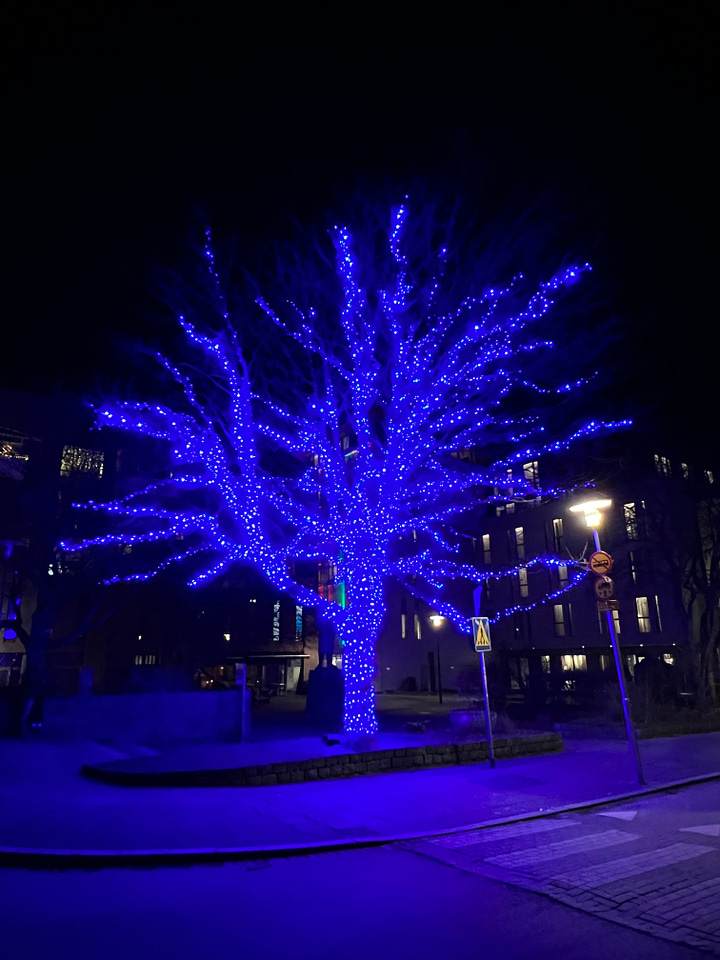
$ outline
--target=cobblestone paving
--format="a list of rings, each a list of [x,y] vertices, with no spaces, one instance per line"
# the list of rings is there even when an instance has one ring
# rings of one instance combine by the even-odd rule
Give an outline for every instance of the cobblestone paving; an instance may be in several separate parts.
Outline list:
[[[528,889],[603,918],[670,940],[720,955],[720,784],[707,784],[674,794],[667,794],[579,814],[569,814],[496,828],[472,831],[406,844],[410,849],[463,870]],[[627,820],[632,831],[612,828],[608,815]]]

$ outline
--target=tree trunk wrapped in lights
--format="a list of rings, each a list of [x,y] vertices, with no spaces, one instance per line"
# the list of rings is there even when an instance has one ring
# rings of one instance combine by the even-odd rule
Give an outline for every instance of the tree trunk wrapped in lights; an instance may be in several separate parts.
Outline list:
[[[377,212],[353,229],[337,226],[328,232],[332,247],[300,261],[300,279],[286,280],[288,271],[278,269],[280,295],[268,291],[237,307],[216,264],[208,230],[203,254],[209,283],[178,318],[187,339],[187,360],[156,355],[172,382],[163,403],[108,402],[97,409],[97,423],[168,442],[172,464],[171,477],[112,502],[79,504],[117,518],[118,526],[106,535],[62,544],[66,551],[111,544],[137,544],[132,563],[150,549],[154,559],[143,571],[120,570],[116,579],[144,579],[171,564],[181,564],[191,585],[201,586],[236,564],[250,564],[302,604],[315,606],[334,623],[344,645],[345,731],[370,735],[378,729],[374,711],[375,644],[384,616],[383,585],[392,576],[467,632],[467,617],[444,598],[443,585],[456,578],[477,582],[540,564],[567,563],[567,558],[529,557],[511,570],[480,571],[459,560],[461,537],[452,524],[477,503],[556,494],[516,469],[523,463],[619,424],[568,420],[566,395],[588,381],[577,378],[576,360],[565,347],[551,362],[553,343],[547,334],[550,309],[590,266],[569,265],[531,288],[520,273],[495,287],[482,261],[461,276],[446,232],[406,202],[393,210],[384,228]],[[348,601],[344,607],[322,598],[293,578],[294,564],[305,559],[335,564]],[[475,466],[452,456],[467,447],[479,451]],[[561,318],[555,322],[565,337],[569,325]],[[573,586],[581,572],[552,597]],[[402,545],[416,544],[411,556]]]

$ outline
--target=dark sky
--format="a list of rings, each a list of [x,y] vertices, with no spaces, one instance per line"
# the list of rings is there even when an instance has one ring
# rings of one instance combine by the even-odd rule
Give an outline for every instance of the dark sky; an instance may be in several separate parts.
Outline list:
[[[291,15],[281,6],[224,17],[205,14],[202,4],[156,12],[158,5],[18,4],[7,34],[5,149],[11,168],[5,181],[9,254],[5,259],[4,384],[49,390],[57,382],[91,390],[95,374],[117,368],[113,344],[120,334],[141,335],[151,329],[153,262],[175,263],[201,205],[220,234],[236,231],[247,248],[291,235],[291,219],[313,220],[359,178],[400,182],[414,175],[448,185],[466,196],[518,202],[551,188],[561,210],[578,212],[574,249],[595,258],[596,278],[614,291],[608,311],[620,316],[626,332],[617,389],[641,407],[652,406],[671,430],[699,443],[714,417],[717,352],[710,339],[713,196],[709,144],[716,109],[707,6],[690,3],[676,8],[598,3],[560,13],[561,5],[502,5],[507,14],[460,13],[460,5],[408,8],[404,18],[379,8],[300,7]]]

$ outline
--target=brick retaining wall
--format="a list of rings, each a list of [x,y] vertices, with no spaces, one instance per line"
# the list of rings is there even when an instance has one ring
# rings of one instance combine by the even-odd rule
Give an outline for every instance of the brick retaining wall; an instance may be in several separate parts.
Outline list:
[[[83,766],[82,773],[87,777],[110,783],[135,786],[266,786],[412,770],[427,767],[445,766],[480,762],[488,759],[487,741],[457,743],[426,745],[396,749],[377,750],[229,769],[182,770],[178,771],[132,771],[112,769],[109,765]],[[496,758],[502,758],[558,752],[563,750],[562,736],[557,733],[543,733],[529,736],[494,740]]]

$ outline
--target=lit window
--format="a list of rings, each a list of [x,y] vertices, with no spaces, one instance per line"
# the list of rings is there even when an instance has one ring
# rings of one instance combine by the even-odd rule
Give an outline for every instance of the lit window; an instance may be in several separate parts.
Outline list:
[[[509,514],[514,514],[515,510],[515,503],[513,502],[509,502],[506,506],[506,512]]]
[[[505,506],[504,504],[502,505],[496,505],[495,510],[496,516],[498,517],[502,515],[505,511]]]
[[[554,548],[555,552],[560,553],[563,547],[563,520],[560,518],[552,520]]]
[[[414,613],[414,630],[416,640],[421,640],[422,638],[421,619],[418,613]]]
[[[405,640],[407,633],[407,602],[405,598],[401,598],[401,638]]]
[[[638,626],[639,633],[649,633],[651,629],[648,598],[646,597],[636,597],[636,607]]]
[[[628,539],[635,540],[644,538],[646,532],[645,513],[645,501],[634,502],[623,504],[623,514],[626,532]]]
[[[20,480],[24,477],[27,462],[29,458],[27,451],[28,439],[19,434],[3,431],[0,441],[0,476]]]
[[[298,643],[302,642],[303,628],[303,610],[302,606],[296,605],[295,610],[295,642]]]
[[[555,636],[565,636],[565,621],[564,610],[562,604],[554,604],[553,609]]]
[[[607,614],[598,610],[598,620],[599,632],[603,635],[609,635],[607,618]],[[619,610],[612,610],[612,616],[613,624],[616,635],[619,635],[621,631],[620,626]]]
[[[605,671],[610,669],[611,665],[611,659],[609,655],[605,654],[600,654],[599,658],[600,662],[600,666],[601,670]]]
[[[562,667],[563,671],[587,671],[587,662],[586,655],[564,655],[561,657]]]
[[[714,475],[712,471],[708,469],[703,471],[706,480],[709,484],[713,484],[715,481]]]
[[[482,536],[483,562],[488,565],[492,564],[491,557],[490,534],[486,534]]]
[[[669,458],[655,454],[654,459],[656,469],[662,476],[669,476],[671,473],[671,468]]]
[[[673,666],[674,662],[674,657],[672,653],[663,653],[663,661],[669,665]]]
[[[272,641],[279,642],[280,640],[280,601],[276,600],[273,605],[272,637]]]
[[[539,479],[538,461],[533,461],[529,463],[523,464],[523,471],[525,479],[534,485],[536,485]]]
[[[515,541],[515,548],[517,559],[523,559],[525,556],[524,533],[523,527],[516,527],[514,531]]]
[[[134,661],[136,665],[141,665],[143,662],[143,656],[140,654],[136,654],[138,655],[135,655]]]
[[[528,585],[528,574],[526,568],[522,568],[518,571],[519,589],[521,598],[527,598],[529,594]]]
[[[558,574],[560,588],[566,586],[568,582],[568,569],[567,565],[563,564],[559,564],[557,570],[558,568]]]
[[[690,475],[690,469],[687,463],[681,463],[680,466],[683,479],[689,479]]]
[[[98,478],[102,478],[104,467],[104,452],[72,446],[64,446],[61,461],[60,476],[67,477],[77,474],[89,474]]]
[[[540,657],[541,667],[542,672],[548,675],[551,671],[550,659],[549,655],[545,655]]]
[[[662,622],[660,613],[659,600],[658,595],[655,595],[655,605],[657,618],[658,628],[659,631],[662,632]]]

